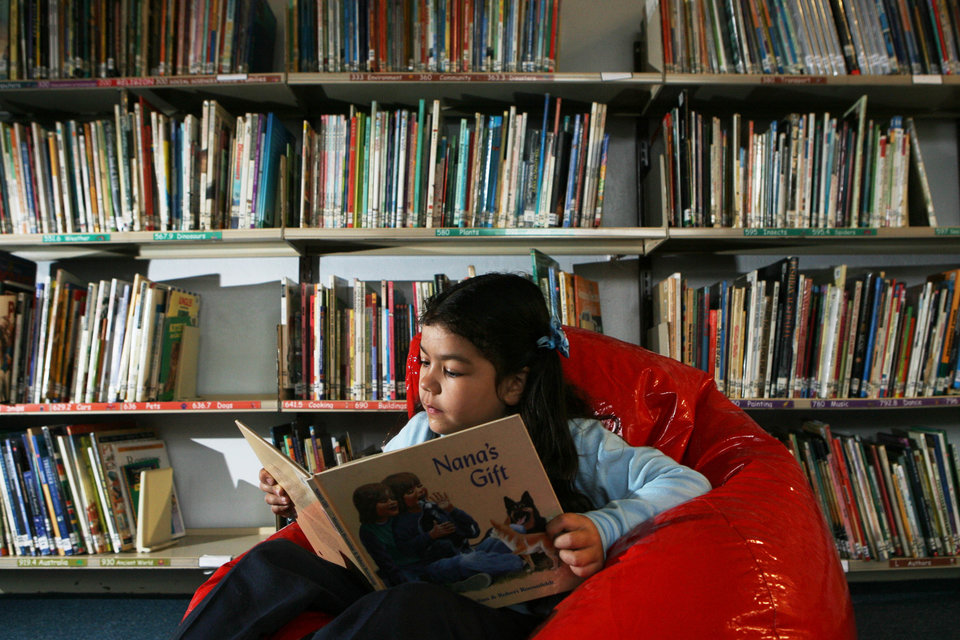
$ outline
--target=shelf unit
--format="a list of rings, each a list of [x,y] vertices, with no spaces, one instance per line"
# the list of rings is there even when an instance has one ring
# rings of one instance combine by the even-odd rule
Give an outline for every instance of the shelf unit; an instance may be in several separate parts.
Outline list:
[[[820,109],[822,104],[847,105],[867,93],[869,111],[883,114],[902,112],[943,120],[960,114],[960,78],[953,76],[753,76],[629,72],[629,52],[607,49],[606,32],[622,39],[641,23],[643,8],[622,1],[596,23],[589,2],[564,2],[563,39],[570,43],[582,28],[588,43],[561,48],[560,69],[577,69],[553,74],[359,74],[273,73],[265,74],[0,82],[0,108],[11,117],[63,117],[65,104],[73,116],[106,113],[119,101],[121,91],[144,96],[162,109],[197,112],[203,99],[214,97],[232,112],[273,110],[288,120],[312,115],[337,101],[364,104],[383,99],[410,104],[421,98],[442,98],[450,114],[509,103],[538,112],[545,93],[573,102],[596,100],[609,103],[611,115],[624,121],[659,117],[685,88],[695,103],[724,110],[782,111],[789,109]],[[0,235],[0,248],[39,261],[83,259],[147,261],[280,259],[298,263],[334,255],[360,256],[377,262],[401,255],[456,260],[463,256],[524,256],[532,246],[557,255],[644,258],[633,278],[643,281],[662,259],[686,260],[702,253],[718,255],[859,254],[876,256],[936,252],[960,259],[960,210],[956,193],[946,195],[947,207],[938,207],[941,228],[829,230],[789,229],[678,229],[661,226],[636,227],[636,138],[627,126],[616,135],[628,164],[610,172],[617,213],[599,229],[280,229],[198,232],[134,232],[95,234]],[[13,429],[55,417],[57,421],[138,416],[153,422],[171,422],[165,436],[190,440],[182,425],[203,422],[202,438],[223,437],[234,413],[242,412],[264,425],[303,413],[347,422],[359,416],[375,423],[374,430],[406,414],[403,402],[282,401],[260,393],[230,397],[218,393],[197,401],[106,406],[86,404],[0,406],[0,429]],[[176,547],[153,554],[120,554],[84,558],[83,569],[149,569],[143,583],[156,582],[154,569],[179,568],[202,570],[233,556],[265,537],[269,528],[239,527],[194,530]],[[902,416],[902,411],[943,412],[956,405],[957,397],[892,400],[736,400],[762,423],[767,410],[839,411]],[[884,580],[931,574],[959,575],[956,558],[938,558],[911,563],[845,562],[852,580]],[[15,557],[0,559],[0,582],[6,591],[6,578],[62,566],[60,557],[34,563]],[[178,489],[185,496],[209,490],[192,467],[210,463],[205,459],[177,474],[190,483]],[[236,502],[261,523],[269,517],[253,487]],[[605,299],[605,309],[610,315],[636,312],[629,304]],[[221,469],[211,468],[220,484],[240,483]],[[954,144],[951,166],[958,166]],[[940,195],[948,185],[936,185]]]

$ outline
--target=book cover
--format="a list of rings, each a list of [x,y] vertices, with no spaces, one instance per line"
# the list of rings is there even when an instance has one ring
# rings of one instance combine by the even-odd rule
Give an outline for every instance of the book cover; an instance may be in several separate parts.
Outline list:
[[[580,581],[560,560],[549,537],[544,534],[545,523],[562,512],[520,417],[515,415],[400,450],[360,459],[312,475],[237,420],[237,425],[263,465],[287,491],[297,508],[301,527],[319,556],[343,566],[356,566],[377,589],[411,579],[427,579],[443,583],[484,605],[500,607],[571,589]],[[389,487],[404,477],[421,492],[419,502],[401,509]],[[423,546],[412,542],[445,518],[434,510],[441,509],[454,532]]]
[[[574,304],[577,321],[577,325],[581,328],[587,329],[603,334],[602,310],[598,282],[574,273]]]

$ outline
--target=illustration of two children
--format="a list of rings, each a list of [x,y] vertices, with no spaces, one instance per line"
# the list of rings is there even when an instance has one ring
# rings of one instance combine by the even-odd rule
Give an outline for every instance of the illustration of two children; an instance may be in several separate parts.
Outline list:
[[[403,472],[390,475],[381,482],[362,485],[355,490],[353,500],[360,517],[360,539],[378,567],[378,575],[390,586],[405,582],[421,580],[448,585],[456,591],[468,591],[488,587],[496,576],[523,570],[525,562],[498,539],[488,537],[472,548],[468,540],[478,536],[480,531],[476,521],[464,511],[453,506],[445,493],[435,493],[428,499],[427,490],[414,473]]]

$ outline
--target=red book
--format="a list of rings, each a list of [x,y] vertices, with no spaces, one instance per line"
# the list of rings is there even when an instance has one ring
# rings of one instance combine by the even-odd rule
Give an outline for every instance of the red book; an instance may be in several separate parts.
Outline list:
[[[135,110],[136,124],[136,134],[140,140],[140,153],[139,164],[142,176],[141,209],[142,218],[141,223],[142,230],[154,230],[154,197],[155,193],[154,184],[154,174],[152,158],[152,140],[150,120],[150,113],[155,110],[143,97],[139,95]]]
[[[378,44],[378,71],[389,71],[387,52],[388,50],[387,35],[387,27],[388,23],[387,12],[387,0],[377,0],[379,11],[378,30],[379,41]]]
[[[356,189],[357,159],[357,149],[356,151],[358,118],[355,113],[350,116],[350,133],[348,153],[348,176],[347,174],[348,186],[346,208],[346,224],[349,228],[354,226],[354,221]]]
[[[865,443],[864,448],[868,458],[868,463],[874,470],[876,476],[884,513],[886,519],[891,533],[891,539],[894,545],[893,555],[904,555],[905,551],[901,545],[893,509],[897,508],[892,503],[881,464],[877,451],[878,445],[873,443]]]
[[[549,53],[547,62],[548,66],[547,71],[553,72],[556,71],[558,33],[559,29],[559,10],[560,0],[553,0]]]

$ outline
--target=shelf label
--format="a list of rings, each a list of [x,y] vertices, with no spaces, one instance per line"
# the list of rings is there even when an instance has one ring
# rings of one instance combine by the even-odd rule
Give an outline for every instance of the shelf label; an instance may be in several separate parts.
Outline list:
[[[955,237],[960,236],[960,227],[936,227],[934,230],[934,236],[948,236]]]
[[[802,85],[827,84],[828,80],[826,76],[795,76],[791,75],[787,76],[777,75],[766,76],[760,77],[761,84],[783,84]]]
[[[16,566],[19,568],[64,568],[87,567],[87,558],[49,557],[24,557],[22,558],[17,558]]]
[[[468,237],[541,236],[556,237],[577,235],[578,230],[582,233],[583,229],[565,228],[535,229],[514,228],[436,228],[434,237]]]
[[[844,409],[886,409],[960,406],[960,396],[932,396],[934,397],[910,398],[803,398],[795,400],[765,399],[734,399],[731,401],[742,409],[774,409],[805,408],[829,410]]]
[[[285,410],[337,410],[341,411],[352,410],[398,411],[406,411],[406,401],[354,401],[332,400],[287,400],[281,402],[281,408]]]
[[[749,409],[780,409],[793,408],[794,404],[793,400],[769,399],[739,399],[734,401],[740,408]]]
[[[201,241],[222,240],[222,231],[163,231],[153,233],[153,240],[158,242],[173,241]]]
[[[42,243],[76,243],[99,242],[109,242],[111,238],[110,234],[92,234],[77,233],[73,234],[43,234],[42,239]]]
[[[171,566],[170,558],[131,557],[106,557],[100,559],[100,567],[119,568],[148,568],[167,567]]]
[[[945,557],[917,558],[892,558],[888,560],[890,568],[917,568],[940,567],[957,566],[958,562],[958,558],[954,556],[947,556]]]
[[[786,237],[801,236],[824,237],[853,237],[876,236],[879,231],[875,228],[745,228],[743,232],[744,237]]]
[[[348,79],[352,82],[370,81],[375,82],[424,82],[428,83],[441,82],[494,82],[498,83],[517,82],[552,82],[557,77],[553,74],[519,73],[450,73],[446,72],[400,73],[352,72],[347,74]]]
[[[11,405],[0,404],[0,413],[76,413],[109,412],[192,411],[201,411],[210,410],[217,411],[258,410],[263,408],[261,400],[196,400],[186,401],[178,401],[71,403],[34,403]]]

